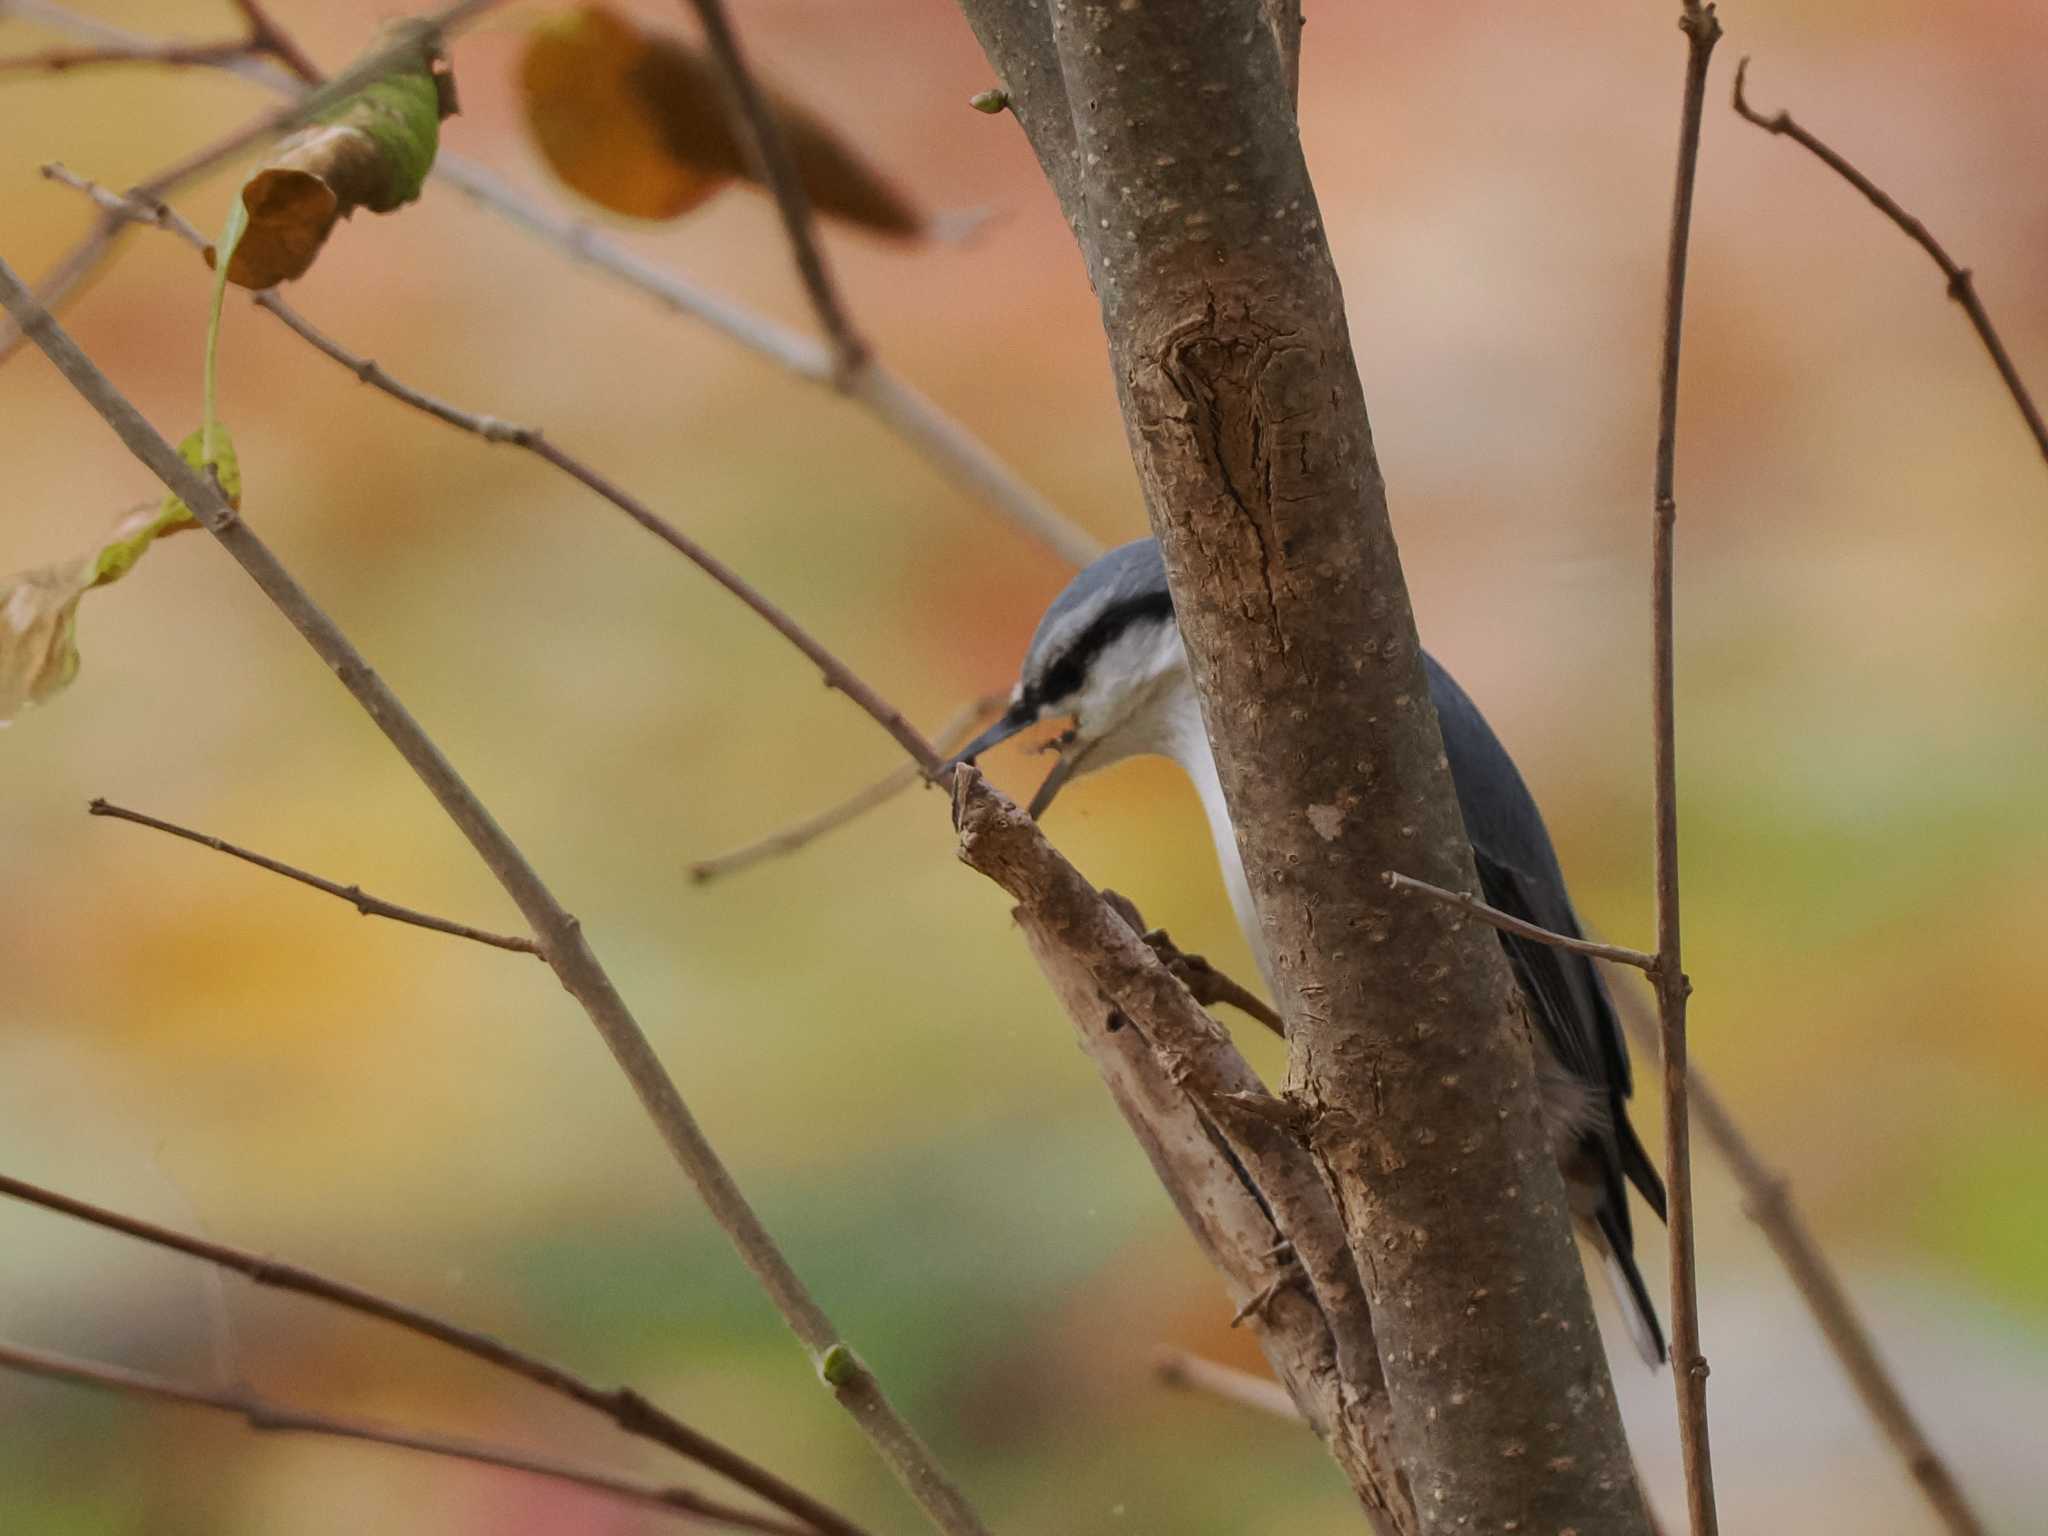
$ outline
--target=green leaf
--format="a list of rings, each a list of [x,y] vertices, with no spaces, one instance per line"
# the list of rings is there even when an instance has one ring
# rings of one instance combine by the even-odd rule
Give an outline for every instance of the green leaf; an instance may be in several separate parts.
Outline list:
[[[361,205],[381,214],[418,198],[437,154],[444,93],[431,58],[423,58],[418,69],[379,80],[316,119],[323,125],[362,132],[376,148],[378,177],[364,185]]]

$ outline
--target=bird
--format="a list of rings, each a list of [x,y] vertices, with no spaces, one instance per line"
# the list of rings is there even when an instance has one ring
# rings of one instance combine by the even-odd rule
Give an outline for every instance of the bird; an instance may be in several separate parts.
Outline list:
[[[1160,546],[1149,537],[1115,548],[1090,564],[1053,600],[1034,631],[1004,713],[954,757],[966,763],[1045,720],[1071,719],[1071,728],[1055,739],[1059,758],[1027,808],[1039,820],[1068,782],[1133,757],[1158,755],[1175,761],[1193,783],[1206,815],[1233,908],[1271,987],[1252,898],[1177,625]],[[1575,1219],[1602,1260],[1608,1284],[1636,1348],[1653,1371],[1667,1359],[1663,1331],[1635,1256],[1627,1186],[1632,1184],[1660,1221],[1666,1220],[1665,1187],[1627,1115],[1632,1079],[1627,1049],[1605,980],[1587,956],[1496,930],[1537,1030],[1539,1113],[1565,1178]],[[1575,939],[1582,934],[1543,818],[1517,767],[1476,704],[1426,650],[1421,660],[1441,728],[1450,772],[1486,903],[1528,923]]]

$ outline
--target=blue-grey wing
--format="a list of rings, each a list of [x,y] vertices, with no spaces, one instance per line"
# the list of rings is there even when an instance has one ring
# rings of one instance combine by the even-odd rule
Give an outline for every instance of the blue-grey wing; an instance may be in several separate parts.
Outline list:
[[[1484,900],[1512,915],[1571,938],[1582,936],[1558,861],[1537,805],[1509,755],[1468,694],[1427,654],[1425,668],[1444,737],[1455,790],[1479,867]],[[1633,1090],[1629,1060],[1610,996],[1592,960],[1557,948],[1507,936],[1503,941],[1518,977],[1536,1005],[1537,1020],[1563,1064],[1589,1084],[1624,1098]]]

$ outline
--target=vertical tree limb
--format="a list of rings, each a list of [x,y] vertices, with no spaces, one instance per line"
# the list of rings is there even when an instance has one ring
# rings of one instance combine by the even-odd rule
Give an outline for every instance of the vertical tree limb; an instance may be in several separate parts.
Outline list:
[[[1252,887],[1290,1041],[1290,1079],[1366,1286],[1402,1464],[1424,1531],[1556,1530],[1640,1536],[1646,1523],[1568,1220],[1563,1185],[1536,1118],[1530,1036],[1499,944],[1479,925],[1452,925],[1379,882],[1393,868],[1451,890],[1477,887],[1427,689],[1335,273],[1301,151],[1282,62],[1256,0],[1155,0],[1143,6],[1041,7],[1024,0],[961,0],[1078,235],[1097,292],[1129,436]]]
[[[1691,987],[1682,967],[1676,787],[1674,599],[1675,453],[1685,278],[1707,72],[1721,30],[1713,5],[1686,0],[1680,24],[1688,43],[1674,199],[1670,225],[1654,477],[1652,590],[1655,867],[1658,963],[1653,974],[1660,1010],[1671,1292],[1671,1353],[1691,1536],[1716,1536],[1718,1523],[1712,1477],[1706,1386],[1709,1370],[1700,1342],[1687,1088],[1686,1006]]]

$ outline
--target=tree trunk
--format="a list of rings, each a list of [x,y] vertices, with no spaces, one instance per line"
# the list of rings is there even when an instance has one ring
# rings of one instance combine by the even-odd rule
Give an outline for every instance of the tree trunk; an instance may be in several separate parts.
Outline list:
[[[1294,124],[1288,73],[1261,0],[961,0],[1079,240],[1100,304],[1125,423],[1249,875],[1290,1043],[1290,1083],[1364,1281],[1391,1406],[1397,1471],[1425,1531],[1649,1532],[1571,1232],[1562,1182],[1535,1117],[1530,1031],[1501,950],[1488,930],[1394,895],[1380,877],[1393,870],[1459,890],[1477,885],[1427,687],[1337,280]]]

